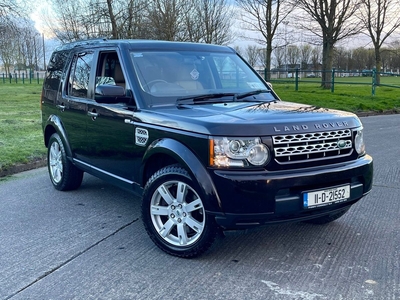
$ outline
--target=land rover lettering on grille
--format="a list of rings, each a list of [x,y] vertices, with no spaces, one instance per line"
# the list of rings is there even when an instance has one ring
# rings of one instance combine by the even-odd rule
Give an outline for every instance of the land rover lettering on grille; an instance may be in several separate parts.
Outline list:
[[[311,129],[309,128],[320,129],[326,129],[333,128],[348,127],[349,125],[347,121],[342,121],[340,122],[319,123],[310,125],[303,124],[301,125],[291,125],[277,126],[273,126],[275,132],[279,132],[284,131],[284,132],[297,131],[305,131]]]

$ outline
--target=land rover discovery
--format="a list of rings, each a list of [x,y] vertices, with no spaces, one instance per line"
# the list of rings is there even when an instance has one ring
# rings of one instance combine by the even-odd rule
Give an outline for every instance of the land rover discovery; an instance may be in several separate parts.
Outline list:
[[[302,221],[319,224],[329,223],[341,217],[354,204],[371,190],[373,173],[373,160],[365,151],[362,124],[357,116],[350,113],[281,101],[270,85],[231,48],[217,45],[138,40],[112,40],[101,39],[75,42],[61,46],[52,53],[43,87],[41,101],[44,142],[48,150],[48,169],[51,181],[55,188],[61,191],[76,189],[81,185],[84,171],[136,194],[142,199],[141,213],[145,229],[155,244],[165,252],[182,257],[195,257],[207,250],[213,242],[218,231],[291,221]]]

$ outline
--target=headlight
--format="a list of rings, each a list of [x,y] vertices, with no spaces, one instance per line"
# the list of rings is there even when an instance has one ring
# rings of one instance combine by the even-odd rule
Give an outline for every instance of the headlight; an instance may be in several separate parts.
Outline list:
[[[361,129],[357,131],[355,138],[355,148],[358,154],[361,155],[365,153],[365,146],[363,134],[363,130]]]
[[[261,143],[260,138],[230,138],[225,137],[221,138],[214,138],[210,139],[210,166],[227,167],[231,166],[236,167],[245,167],[250,165],[259,166],[266,164],[270,156],[268,147]]]

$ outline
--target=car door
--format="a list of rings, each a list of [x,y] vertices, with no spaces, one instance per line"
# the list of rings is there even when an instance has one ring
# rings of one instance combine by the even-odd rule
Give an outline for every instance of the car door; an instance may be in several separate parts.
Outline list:
[[[102,103],[98,103],[93,99],[88,105],[88,112],[90,119],[87,126],[88,138],[88,142],[87,149],[90,154],[90,161],[94,169],[98,172],[98,176],[105,175],[103,176],[112,177],[120,183],[132,184],[135,180],[134,171],[138,170],[140,162],[135,154],[136,147],[134,141],[134,127],[131,122],[134,118],[134,112],[133,108],[125,103],[116,103],[112,104]],[[95,77],[95,85],[102,84],[119,85],[126,89],[128,88],[126,80],[125,71],[120,58],[116,50],[105,50],[99,52]]]
[[[75,160],[86,162],[88,161],[88,154],[86,150],[86,139],[87,123],[88,119],[87,114],[87,104],[89,101],[88,90],[89,92],[89,79],[94,55],[94,51],[81,51],[74,54],[72,58],[67,77],[65,80],[62,96],[58,99],[57,107],[59,108],[63,126],[66,132],[67,139],[71,148]]]

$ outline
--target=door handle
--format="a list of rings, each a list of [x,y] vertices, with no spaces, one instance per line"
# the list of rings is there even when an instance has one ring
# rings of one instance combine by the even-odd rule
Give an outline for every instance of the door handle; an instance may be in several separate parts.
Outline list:
[[[63,105],[56,105],[57,108],[62,112],[64,112],[65,108],[65,106]]]
[[[87,114],[89,116],[93,119],[91,120],[95,120],[98,116],[98,113],[94,112],[92,112],[88,111]]]

